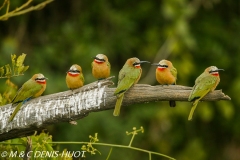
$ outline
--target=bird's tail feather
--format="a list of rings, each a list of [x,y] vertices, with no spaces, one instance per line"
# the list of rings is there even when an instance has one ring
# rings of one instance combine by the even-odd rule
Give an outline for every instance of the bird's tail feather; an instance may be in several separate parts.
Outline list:
[[[189,121],[192,120],[192,117],[195,110],[197,106],[199,100],[195,100],[197,101],[194,101],[191,109],[190,112],[188,119]]]
[[[17,113],[20,109],[21,105],[22,107],[23,102],[19,102],[21,103],[18,103],[16,107],[10,117],[8,121],[8,122],[12,121]]]
[[[119,116],[120,115],[120,111],[122,103],[123,97],[124,97],[122,93],[121,95],[118,96],[117,99],[115,107],[113,114],[115,116]]]

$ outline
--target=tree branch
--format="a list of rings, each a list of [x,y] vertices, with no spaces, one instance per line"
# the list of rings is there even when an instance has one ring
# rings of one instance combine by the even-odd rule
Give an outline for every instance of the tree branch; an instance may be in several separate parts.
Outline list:
[[[34,133],[34,131],[43,128],[48,125],[63,122],[69,122],[74,120],[83,118],[91,112],[98,112],[103,110],[114,109],[116,101],[116,96],[113,95],[115,88],[108,88],[114,83],[110,80],[114,77],[110,77],[110,78],[92,83],[75,90],[71,90],[53,94],[39,97],[31,100],[25,103],[17,114],[12,122],[8,122],[9,117],[14,109],[11,104],[0,107],[0,141],[30,135]],[[125,94],[122,106],[127,106],[132,104],[148,102],[165,101],[173,100],[180,101],[187,101],[192,87],[189,87],[177,85],[162,86],[162,85],[153,86],[144,84],[137,84]],[[205,96],[202,100],[205,101],[230,100],[230,96],[225,95],[221,90],[217,90]]]

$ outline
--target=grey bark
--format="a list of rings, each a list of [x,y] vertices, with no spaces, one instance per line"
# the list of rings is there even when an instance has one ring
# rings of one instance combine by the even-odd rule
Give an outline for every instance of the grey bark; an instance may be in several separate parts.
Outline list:
[[[31,100],[25,103],[17,114],[12,122],[8,122],[9,117],[14,109],[11,104],[0,107],[0,141],[20,137],[31,135],[34,131],[39,130],[48,125],[64,122],[68,122],[83,118],[91,112],[98,112],[104,110],[113,109],[115,106],[116,98],[113,94],[116,88],[110,88],[113,84],[110,78],[103,80],[94,82],[75,90],[71,90],[53,94],[42,96]],[[153,86],[145,84],[136,84],[135,86],[128,90],[125,94],[122,106],[128,106],[132,104],[140,103],[175,100],[178,101],[188,101],[188,97],[191,91],[192,87],[190,87],[175,85],[164,86],[160,85]],[[206,95],[202,100],[203,101],[231,100],[229,96],[225,95],[221,90],[216,90]]]

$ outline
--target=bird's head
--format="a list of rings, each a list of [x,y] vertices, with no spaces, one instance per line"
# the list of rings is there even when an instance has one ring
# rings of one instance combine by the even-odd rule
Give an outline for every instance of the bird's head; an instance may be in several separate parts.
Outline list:
[[[107,62],[108,60],[107,56],[103,54],[98,54],[98,56],[97,54],[95,58],[94,56],[94,62],[99,63],[97,64]]]
[[[164,70],[164,69],[172,67],[172,63],[170,61],[166,60],[162,60],[158,63],[153,63],[152,65],[158,66],[157,67],[157,69],[160,70]]]
[[[208,72],[206,73],[210,74],[214,76],[219,76],[219,71],[224,71],[224,69],[219,69],[215,66],[211,66],[207,68],[206,67],[205,72]]]
[[[41,84],[46,84],[46,79],[48,78],[44,77],[44,75],[40,73],[36,74],[34,74],[32,78],[32,80],[33,80],[38,83]]]
[[[128,59],[126,63],[127,64],[132,67],[137,68],[141,68],[141,66],[139,66],[143,63],[151,63],[147,61],[140,61],[138,58],[134,57],[129,59]]]
[[[71,66],[67,73],[68,74],[71,76],[75,76],[79,75],[82,71],[82,69],[79,65],[75,64]]]

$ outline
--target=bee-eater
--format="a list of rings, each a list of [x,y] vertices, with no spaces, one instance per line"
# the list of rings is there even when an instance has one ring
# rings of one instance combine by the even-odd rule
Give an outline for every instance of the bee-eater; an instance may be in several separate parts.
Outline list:
[[[33,98],[39,97],[45,90],[46,88],[46,79],[47,79],[43,74],[39,73],[40,74],[34,74],[31,79],[30,79],[22,85],[22,86],[18,91],[12,101],[12,105],[18,104],[17,105],[15,109],[11,115],[9,119],[9,121],[12,121],[16,114],[19,110],[22,105],[23,104],[30,99]]]
[[[135,58],[132,58],[128,59],[123,67],[120,71],[118,77],[118,85],[114,93],[117,97],[117,100],[113,114],[115,116],[119,116],[120,112],[120,110],[124,94],[128,89],[138,82],[141,76],[142,70],[140,64],[143,63],[150,63],[147,61],[141,61],[137,58],[133,57]]]
[[[79,65],[75,64],[74,65],[73,64],[67,72],[66,79],[66,81],[67,87],[72,90],[75,89],[82,87],[84,84],[84,77],[82,72],[82,68]]]
[[[189,101],[193,102],[191,110],[189,115],[188,120],[191,120],[193,115],[194,111],[195,110],[198,103],[205,95],[211,91],[214,91],[217,86],[219,83],[220,82],[219,71],[223,70],[224,69],[219,69],[215,66],[211,66],[207,68],[206,68],[204,72],[195,80],[195,85],[194,85],[192,90],[189,96],[188,101]]]
[[[175,67],[174,67],[170,61],[166,60],[162,60],[158,63],[154,63],[151,65],[155,65],[157,66],[156,71],[156,80],[162,85],[174,85],[176,84],[177,76],[177,71]],[[176,106],[176,102],[174,101],[169,101],[169,103],[170,107],[174,107]]]
[[[91,65],[92,65],[92,74],[95,78],[99,80],[104,79],[110,76],[110,72],[111,66],[106,55],[102,54],[98,54],[94,59]]]

